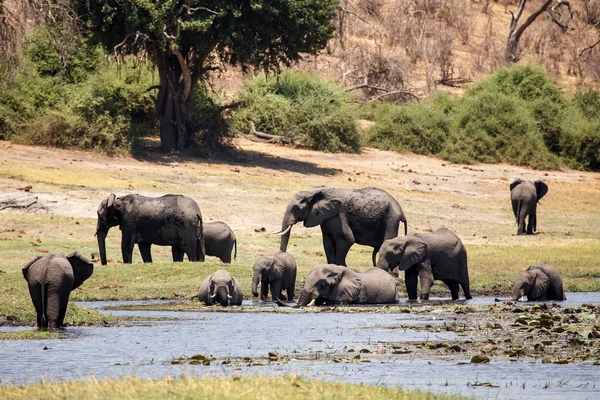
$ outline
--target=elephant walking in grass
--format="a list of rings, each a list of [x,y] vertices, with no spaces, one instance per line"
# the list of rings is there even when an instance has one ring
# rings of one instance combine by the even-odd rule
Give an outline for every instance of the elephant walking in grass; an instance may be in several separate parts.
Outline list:
[[[172,246],[173,261],[183,261],[184,252],[190,261],[204,261],[205,255],[204,246],[202,216],[199,207],[193,199],[180,195],[166,195],[159,197],[148,197],[132,194],[118,198],[112,193],[108,198],[101,202],[97,212],[98,220],[96,233],[102,266],[107,264],[105,240],[111,227],[118,226],[122,232],[121,249],[124,263],[132,263],[133,246],[137,243],[144,262],[152,262],[151,251],[151,245]]]
[[[512,300],[516,301],[527,295],[528,301],[537,301],[556,300],[561,301],[566,300],[560,271],[552,265],[543,262],[540,266],[531,266],[526,270],[521,272],[516,276],[513,291]]]
[[[408,294],[409,300],[417,300],[417,280],[421,281],[421,299],[428,300],[434,280],[441,280],[450,288],[452,299],[457,301],[460,284],[467,300],[471,298],[467,262],[467,252],[460,239],[455,233],[446,228],[441,228],[431,233],[413,233],[385,241],[379,252],[378,267],[391,273],[396,269],[405,271],[405,283]]]
[[[375,257],[382,243],[386,240],[397,236],[400,222],[404,223],[404,231],[407,232],[407,221],[404,213],[399,203],[388,193],[378,188],[348,189],[342,189],[330,187],[317,187],[310,190],[297,192],[291,198],[284,214],[281,231],[273,233],[281,234],[280,251],[286,251],[290,236],[290,232],[293,225],[302,221],[305,227],[321,226],[323,244],[328,264],[346,265],[346,256],[351,246],[355,243],[373,247],[372,259],[375,266]]]
[[[261,292],[260,296],[262,300],[266,300],[268,296],[268,291],[270,286],[272,301],[281,300],[293,301],[294,297],[297,269],[297,265],[294,257],[287,253],[279,251],[277,253],[267,256],[260,257],[253,266],[252,289],[252,293],[255,297],[259,297],[258,290],[258,283],[260,282],[261,288]],[[283,290],[286,290],[287,297],[282,295]]]
[[[207,277],[201,284],[198,295],[198,300],[208,305],[218,304],[224,306],[241,305],[243,300],[243,295],[242,288],[238,280],[227,271],[223,270],[218,270]]]
[[[512,209],[518,226],[517,235],[532,234],[537,230],[537,204],[541,198],[545,196],[548,191],[548,187],[543,181],[539,180],[534,182],[517,179],[510,185]],[[525,227],[525,221],[528,217],[527,227]]]
[[[55,329],[63,326],[69,298],[71,291],[77,288],[93,274],[93,264],[77,251],[66,256],[61,254],[55,255],[38,256],[25,265],[22,269],[23,277],[27,280],[30,294],[37,316],[37,325],[39,329],[46,328]]]
[[[231,263],[232,257],[232,251],[235,250],[233,257],[234,260],[237,255],[237,240],[235,234],[227,224],[221,221],[216,221],[214,222],[208,222],[203,224],[203,230],[205,246],[205,251],[207,256],[214,256],[220,258],[223,263]]]
[[[370,268],[361,273],[356,272],[349,268],[337,265],[330,264],[328,265],[318,265],[313,267],[306,276],[305,284],[299,296],[298,305],[303,306],[311,304],[319,305],[352,304],[369,304],[396,303],[398,300],[396,292],[396,279],[386,272],[378,268]]]

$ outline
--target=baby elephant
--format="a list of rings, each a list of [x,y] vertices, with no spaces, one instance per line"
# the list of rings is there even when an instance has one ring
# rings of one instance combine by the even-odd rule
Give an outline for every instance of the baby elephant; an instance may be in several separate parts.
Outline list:
[[[563,286],[560,271],[553,266],[546,263],[536,266],[531,266],[526,270],[521,272],[516,276],[512,299],[514,302],[526,295],[529,301],[535,301],[556,300],[560,301],[567,300],[563,290]]]
[[[237,279],[231,275],[228,271],[223,270],[219,270],[208,276],[202,283],[199,290],[198,299],[208,305],[219,304],[222,306],[241,305],[243,298],[242,288]]]
[[[236,237],[232,230],[226,223],[219,221],[204,223],[203,227],[205,247],[205,254],[209,256],[214,256],[220,258],[223,263],[231,263],[232,255],[232,250],[236,249],[233,258],[235,259],[237,255],[237,242]]]
[[[75,252],[66,256],[62,254],[54,255],[39,256],[28,263],[22,268],[23,276],[28,283],[30,295],[36,311],[38,328],[46,328],[55,329],[63,326],[69,298],[70,292],[78,287],[93,274],[93,264],[78,252]]]
[[[353,303],[364,304],[397,303],[396,286],[396,279],[386,272],[378,268],[370,268],[360,274],[346,267],[332,264],[314,266],[307,274],[304,287],[300,294],[298,304],[302,307],[314,302],[315,305],[349,304]]]
[[[428,300],[431,288],[436,280],[441,280],[449,287],[453,301],[458,299],[459,284],[462,288],[466,299],[471,299],[467,262],[467,252],[460,239],[455,233],[446,228],[441,228],[431,233],[413,233],[384,241],[379,251],[378,268],[391,272],[397,267],[405,272],[405,283],[408,294],[409,300],[417,300],[417,283],[420,279],[421,287],[421,299]]]
[[[279,251],[274,254],[262,257],[257,260],[253,267],[252,290],[252,294],[258,298],[258,292],[257,287],[260,280],[261,286],[261,299],[266,300],[268,295],[269,285],[271,289],[271,296],[273,301],[286,299],[282,294],[283,290],[286,290],[287,295],[287,300],[292,301],[294,297],[297,268],[296,262],[292,255],[282,251]]]

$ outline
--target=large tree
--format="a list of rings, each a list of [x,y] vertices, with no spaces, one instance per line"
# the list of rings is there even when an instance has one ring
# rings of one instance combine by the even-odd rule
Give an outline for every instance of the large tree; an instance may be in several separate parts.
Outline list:
[[[159,71],[159,85],[155,103],[155,113],[160,122],[161,147],[163,151],[180,150],[188,144],[193,133],[189,124],[194,91],[199,83],[214,66],[215,61],[245,67],[252,66],[268,70],[277,70],[282,65],[288,65],[300,59],[300,53],[315,53],[325,46],[334,29],[330,21],[340,0],[77,0],[78,13],[87,24],[94,38],[105,47],[119,55],[134,54],[146,54],[150,56]]]

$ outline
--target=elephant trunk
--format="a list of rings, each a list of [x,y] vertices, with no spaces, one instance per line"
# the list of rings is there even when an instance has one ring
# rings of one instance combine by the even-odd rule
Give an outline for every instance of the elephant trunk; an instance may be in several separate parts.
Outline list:
[[[252,279],[252,294],[254,297],[258,297],[258,283],[260,278],[260,274],[256,272],[254,272]]]
[[[514,301],[517,301],[522,298],[525,294],[523,288],[515,288],[513,291],[512,299],[510,300]]]
[[[282,234],[280,242],[280,250],[284,252],[288,249],[287,248],[291,232],[291,227],[297,222],[294,217],[291,211],[291,206],[288,206],[285,213],[283,218],[281,232]]]
[[[225,286],[221,286],[216,289],[215,293],[216,297],[215,298],[215,302],[219,303],[220,305],[225,307],[229,305],[230,297],[230,296],[226,287]]]
[[[300,292],[299,300],[298,298],[298,304],[303,307],[308,305],[311,302],[312,298],[312,294],[304,289]]]
[[[388,271],[389,267],[389,265],[384,256],[380,256],[376,265],[376,267],[381,269],[385,271]],[[374,258],[375,260],[375,257]]]
[[[108,233],[108,230],[100,230],[96,232],[100,256],[101,263],[102,265],[106,265],[107,263],[106,250],[105,240]]]

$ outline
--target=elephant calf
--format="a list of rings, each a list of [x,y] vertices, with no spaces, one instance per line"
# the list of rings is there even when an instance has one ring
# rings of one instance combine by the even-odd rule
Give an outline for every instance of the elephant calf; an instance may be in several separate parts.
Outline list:
[[[396,268],[405,271],[405,282],[409,300],[417,300],[417,280],[421,280],[421,299],[428,300],[431,288],[436,280],[441,280],[450,288],[452,300],[458,300],[459,284],[464,292],[466,299],[471,299],[467,262],[467,252],[460,239],[455,233],[446,228],[441,228],[431,233],[413,233],[385,241],[379,252],[379,258],[377,266],[382,269],[391,272]]]
[[[282,294],[283,290],[286,290],[287,295],[287,300],[292,301],[294,297],[297,269],[297,265],[293,256],[283,251],[279,251],[271,255],[262,257],[257,260],[253,267],[252,290],[252,294],[258,298],[258,292],[257,288],[260,280],[261,286],[261,299],[266,300],[270,286],[273,301],[286,299]]]
[[[538,301],[555,300],[562,301],[566,299],[563,289],[563,285],[560,271],[552,265],[543,262],[540,266],[530,266],[528,269],[517,274],[513,290],[512,300],[516,301],[526,295],[529,301]]]
[[[235,259],[237,255],[237,242],[236,237],[232,230],[226,223],[219,221],[204,223],[203,228],[205,247],[205,254],[209,256],[214,256],[220,258],[223,263],[231,263],[232,255],[232,250],[236,249],[233,258]]]
[[[222,306],[238,305],[238,306],[242,304],[243,294],[241,286],[236,278],[231,275],[228,271],[222,270],[218,270],[206,278],[201,284],[198,295],[198,300],[208,305],[219,304]]]
[[[304,287],[299,296],[299,305],[305,306],[312,302],[316,305],[349,304],[354,303],[363,304],[397,303],[396,279],[386,272],[378,268],[370,268],[360,274],[346,267],[332,264],[314,266],[307,274]]]
[[[63,326],[69,298],[70,292],[78,287],[93,274],[93,264],[78,252],[65,256],[61,254],[55,255],[38,256],[25,265],[22,269],[23,276],[28,283],[30,295],[36,311],[38,328],[46,328],[55,329]]]

